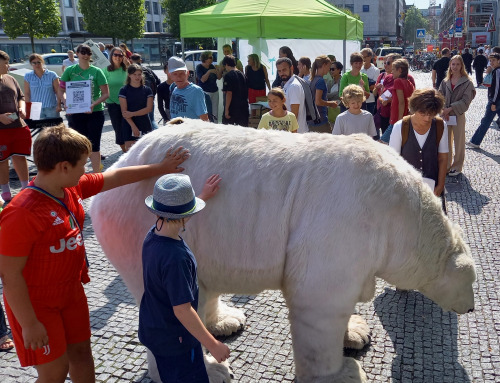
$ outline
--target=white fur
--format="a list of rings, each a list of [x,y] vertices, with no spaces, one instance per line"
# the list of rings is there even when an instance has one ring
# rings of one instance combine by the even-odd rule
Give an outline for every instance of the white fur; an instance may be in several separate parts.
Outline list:
[[[298,382],[342,381],[357,370],[356,363],[344,362],[342,352],[344,333],[356,302],[373,298],[376,275],[403,289],[418,289],[446,309],[464,313],[473,308],[472,282],[476,279],[473,262],[459,232],[443,214],[438,200],[422,183],[419,174],[391,149],[363,135],[335,136],[324,134],[297,134],[210,124],[194,120],[187,120],[182,124],[159,129],[141,139],[113,167],[159,162],[169,147],[182,145],[190,150],[192,156],[183,165],[198,194],[209,174],[220,173],[222,180],[220,192],[208,202],[205,210],[190,220],[183,236],[197,257],[200,289],[200,315],[208,319],[207,325],[223,333],[240,328],[245,318],[233,314],[226,324],[224,310],[219,307],[218,295],[222,293],[256,294],[265,289],[281,289],[288,304]],[[101,194],[94,199],[90,211],[96,235],[104,251],[138,302],[143,294],[141,246],[145,234],[156,219],[144,206],[144,198],[152,192],[155,180],[151,179]],[[354,382],[364,381],[363,373],[355,374]]]

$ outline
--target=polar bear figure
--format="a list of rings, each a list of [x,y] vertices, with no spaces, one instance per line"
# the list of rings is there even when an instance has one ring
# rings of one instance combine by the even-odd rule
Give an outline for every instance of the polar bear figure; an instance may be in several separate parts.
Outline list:
[[[366,376],[354,359],[343,357],[343,341],[348,322],[357,302],[371,300],[375,290],[375,277],[380,277],[402,289],[417,289],[446,310],[464,313],[474,310],[473,285],[475,278],[474,263],[459,231],[442,212],[440,202],[422,182],[418,173],[390,148],[363,135],[335,136],[324,134],[295,134],[212,124],[187,119],[179,125],[170,125],[146,135],[115,163],[112,168],[159,162],[168,148],[180,146],[189,149],[191,156],[183,165],[198,194],[209,174],[218,173],[222,178],[221,189],[201,213],[191,219],[182,235],[197,257],[200,292],[200,314],[210,328],[221,333],[237,330],[245,319],[239,311],[222,306],[218,298],[223,293],[256,294],[266,289],[279,289],[283,292],[289,312],[297,382],[365,382]],[[152,193],[155,178],[100,194],[92,201],[90,213],[96,235],[104,251],[138,302],[143,292],[141,253],[143,238],[156,219],[144,206],[144,198]],[[157,377],[150,358],[150,374]]]

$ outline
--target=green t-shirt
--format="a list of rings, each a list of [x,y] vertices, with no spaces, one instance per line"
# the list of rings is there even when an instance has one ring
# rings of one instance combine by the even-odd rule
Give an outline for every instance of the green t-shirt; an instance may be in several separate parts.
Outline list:
[[[64,73],[61,77],[61,81],[67,82],[70,81],[80,81],[91,80],[92,98],[92,102],[100,98],[102,93],[101,92],[100,86],[108,84],[106,77],[101,69],[91,65],[88,69],[84,70],[78,65],[74,65],[65,69]],[[105,104],[101,103],[93,107],[93,111],[104,111],[104,105]]]
[[[360,72],[358,76],[353,76],[351,75],[351,71],[346,71],[342,76],[340,81],[339,92],[339,96],[342,96],[343,89],[347,86],[353,84],[355,85],[359,85],[360,80],[362,79],[364,83],[364,88],[366,92],[370,92],[369,87],[369,80],[366,74],[361,72]]]
[[[122,69],[123,68],[116,69],[112,71],[108,71],[108,68],[105,68],[103,72],[107,80],[109,88],[109,97],[106,101],[106,103],[112,103],[119,104],[119,99],[118,95],[120,90],[125,84],[127,77],[127,71]]]

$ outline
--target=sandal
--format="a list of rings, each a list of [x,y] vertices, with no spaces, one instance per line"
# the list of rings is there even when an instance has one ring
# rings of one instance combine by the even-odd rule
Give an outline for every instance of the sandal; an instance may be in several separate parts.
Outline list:
[[[0,339],[0,351],[8,351],[14,348],[14,344],[12,340],[6,335]]]

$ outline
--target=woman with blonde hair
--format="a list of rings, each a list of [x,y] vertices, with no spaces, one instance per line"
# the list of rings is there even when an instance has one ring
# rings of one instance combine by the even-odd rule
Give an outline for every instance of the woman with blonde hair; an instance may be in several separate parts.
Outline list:
[[[266,87],[271,90],[270,82],[269,82],[267,70],[265,66],[261,64],[259,56],[256,54],[249,54],[248,57],[248,64],[245,68],[245,75],[247,80],[248,92],[248,99],[249,103],[255,103],[257,97],[262,97],[266,96]]]
[[[32,65],[33,71],[26,73],[24,77],[25,80],[24,85],[25,102],[41,102],[42,104],[40,119],[56,118],[60,116],[61,106],[61,101],[58,95],[59,85],[59,79],[56,73],[45,68],[45,62],[43,58],[40,54],[34,53],[29,56],[29,63]]]
[[[446,77],[440,84],[439,91],[445,98],[445,106],[442,115],[443,119],[448,122],[448,139],[449,151],[447,168],[449,176],[457,176],[462,172],[465,156],[465,125],[466,121],[465,114],[476,94],[473,83],[467,74],[464,62],[460,55],[456,55],[451,58]],[[456,124],[450,124],[450,116],[455,116]],[[452,143],[454,143],[454,152],[452,149]]]
[[[313,132],[328,133],[332,133],[332,127],[328,119],[327,107],[336,108],[339,104],[335,101],[327,101],[327,95],[328,91],[326,83],[323,77],[326,74],[330,71],[331,60],[325,55],[317,56],[312,64],[311,71],[311,77],[310,87],[315,105],[317,106],[320,116],[320,121],[308,121],[309,130]]]

